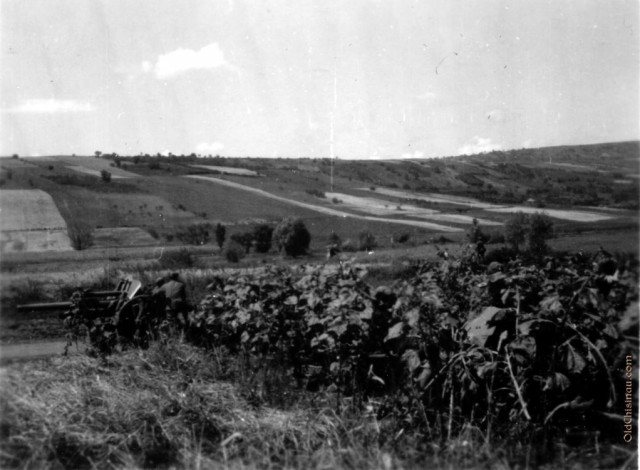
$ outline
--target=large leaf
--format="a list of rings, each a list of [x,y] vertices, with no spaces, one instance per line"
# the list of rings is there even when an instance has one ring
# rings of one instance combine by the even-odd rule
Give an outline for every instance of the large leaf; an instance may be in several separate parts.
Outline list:
[[[575,374],[579,374],[583,371],[587,364],[585,358],[570,344],[566,344],[564,349],[564,353],[563,362],[565,366],[567,371]]]
[[[390,328],[389,329],[384,341],[389,341],[399,337],[402,335],[403,329],[404,324],[402,322],[398,322]]]
[[[402,354],[402,359],[405,363],[412,374],[421,364],[418,352],[413,349],[408,349]]]

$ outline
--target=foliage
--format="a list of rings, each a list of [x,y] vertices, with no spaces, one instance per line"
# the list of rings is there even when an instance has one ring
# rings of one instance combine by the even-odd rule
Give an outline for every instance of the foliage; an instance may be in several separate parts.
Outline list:
[[[255,248],[256,252],[261,253],[267,253],[271,249],[272,241],[272,237],[274,228],[269,225],[265,224],[260,224],[254,228],[252,238],[255,243]]]
[[[195,261],[190,251],[185,248],[175,251],[166,250],[159,259],[158,262],[161,268],[171,270],[194,267]]]
[[[486,244],[489,238],[482,230],[478,220],[475,218],[473,218],[472,226],[466,234],[469,242],[475,244],[479,243]]]
[[[287,255],[295,257],[304,254],[308,250],[311,240],[311,236],[301,219],[284,218],[276,227],[273,234],[273,239],[279,251],[284,251]]]
[[[242,246],[247,254],[248,254],[253,243],[253,234],[250,232],[246,232],[244,233],[235,233],[231,235],[230,239],[238,245]]]
[[[215,234],[216,242],[219,248],[222,249],[225,240],[226,234],[226,229],[222,224],[218,223],[217,224],[215,228]]]
[[[78,251],[86,249],[93,245],[94,241],[94,229],[90,225],[77,221],[75,221],[67,225],[67,234],[71,242],[72,247]]]
[[[370,231],[364,231],[359,234],[359,249],[362,251],[370,251],[377,247],[377,242],[375,236]]]
[[[182,242],[194,245],[203,245],[208,243],[210,239],[211,224],[205,223],[201,224],[197,224],[188,226],[187,228],[176,233],[176,238]]]
[[[232,239],[226,246],[224,250],[224,256],[227,261],[235,263],[239,262],[246,254],[245,248],[237,242]]]
[[[528,228],[529,222],[528,217],[524,212],[519,211],[509,218],[505,225],[505,241],[509,243],[517,253],[521,247],[520,246],[524,244],[527,238]]]
[[[101,176],[101,180],[105,182],[110,182],[112,178],[112,174],[109,171],[105,170],[101,170],[100,174]]]
[[[540,257],[548,252],[547,240],[553,236],[553,223],[549,217],[540,213],[534,213],[529,218],[528,245],[530,253],[535,256]]]

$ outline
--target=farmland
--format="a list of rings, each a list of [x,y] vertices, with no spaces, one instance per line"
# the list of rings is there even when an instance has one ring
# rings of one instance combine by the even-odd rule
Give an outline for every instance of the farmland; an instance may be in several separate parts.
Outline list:
[[[613,184],[637,174],[638,143],[516,151],[427,161],[350,161],[346,160],[108,156],[0,159],[0,200],[2,231],[0,344],[92,332],[95,358],[82,353],[0,368],[6,391],[0,396],[3,442],[2,466],[153,467],[162,462],[181,468],[293,468],[591,468],[620,468],[634,459],[634,451],[616,440],[624,393],[620,375],[626,355],[637,361],[638,239],[637,184]],[[150,333],[156,340],[142,350],[113,334],[112,322],[88,323],[81,317],[67,316],[67,324],[42,314],[19,318],[14,306],[27,302],[67,300],[76,289],[109,289],[121,276],[132,275],[148,285],[172,271],[186,281],[191,312],[185,327],[168,322]],[[295,259],[272,247],[263,253],[250,246],[238,262],[224,257],[232,235],[246,235],[262,224],[273,227],[287,216],[301,219],[312,237],[307,253]],[[514,252],[504,236],[514,212],[547,214],[554,227],[543,255],[528,251]],[[92,243],[79,251],[52,238],[46,247],[28,237],[56,229],[64,238],[73,224],[89,228]],[[477,257],[473,231],[484,232],[489,262]],[[209,237],[198,243],[184,236],[188,227],[208,227]],[[226,229],[226,242],[219,248],[213,234],[217,223]],[[343,251],[328,261],[327,246],[338,238]],[[148,309],[145,314],[159,320],[165,313]],[[101,177],[103,170],[113,174],[110,182]]]

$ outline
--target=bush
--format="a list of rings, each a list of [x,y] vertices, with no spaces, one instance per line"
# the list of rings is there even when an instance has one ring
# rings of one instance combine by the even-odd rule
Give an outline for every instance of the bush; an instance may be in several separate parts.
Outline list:
[[[496,248],[488,251],[484,257],[483,262],[488,265],[493,262],[506,263],[514,259],[518,256],[518,252],[514,249],[510,247],[504,246],[502,247]]]
[[[254,228],[253,235],[252,237],[255,243],[255,248],[256,252],[261,253],[266,253],[270,250],[272,243],[272,237],[274,229],[270,226],[266,224],[261,224]]]
[[[87,224],[79,222],[75,222],[67,226],[67,234],[71,242],[72,247],[77,251],[83,250],[93,245],[94,241],[94,229]]]
[[[244,247],[235,241],[231,240],[227,245],[224,250],[224,256],[227,261],[235,263],[239,262],[245,255],[245,251]]]
[[[204,245],[210,241],[210,236],[211,224],[196,224],[188,227],[184,230],[176,233],[176,238],[182,242],[194,245]]]
[[[311,239],[311,236],[301,219],[286,218],[280,222],[274,231],[273,238],[279,251],[284,251],[287,255],[295,257],[299,255],[305,254],[309,247]]]
[[[248,254],[253,243],[253,235],[249,232],[244,233],[236,233],[231,235],[231,240],[235,242],[246,250]]]
[[[376,238],[372,233],[368,231],[364,231],[359,234],[359,250],[364,251],[370,251],[374,249],[377,245]]]
[[[316,189],[307,189],[306,192],[307,193],[316,197],[321,198],[326,198],[326,196],[324,192]]]
[[[111,173],[105,170],[102,170],[100,174],[101,174],[101,177],[102,181],[106,182],[110,182],[112,178],[112,177]]]
[[[164,252],[158,261],[162,269],[167,269],[171,270],[185,268],[190,268],[194,267],[195,263],[194,259],[191,253],[185,248],[178,251],[172,251]]]
[[[157,239],[159,238],[159,235],[156,229],[152,227],[148,227],[150,228],[147,228],[147,231],[152,238]]]
[[[410,238],[410,234],[408,233],[404,233],[400,235],[399,236],[397,239],[398,243],[406,243]]]

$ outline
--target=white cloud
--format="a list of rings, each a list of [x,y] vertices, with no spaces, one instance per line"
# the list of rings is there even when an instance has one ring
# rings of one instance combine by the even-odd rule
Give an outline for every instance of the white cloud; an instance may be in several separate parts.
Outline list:
[[[416,151],[412,153],[405,153],[401,155],[401,158],[406,159],[419,159],[424,157],[424,153],[420,151]]]
[[[184,49],[181,48],[166,54],[160,55],[154,65],[147,61],[142,62],[142,70],[145,72],[154,72],[156,77],[160,79],[170,78],[191,70],[203,70],[212,69],[229,65],[225,60],[223,52],[217,43],[212,43],[198,50]]]
[[[483,138],[476,135],[471,141],[458,149],[458,154],[462,154],[469,155],[503,149],[501,145],[493,143],[490,138]]]
[[[214,142],[210,143],[206,142],[203,142],[198,144],[196,148],[196,152],[202,154],[216,154],[224,148],[223,144],[219,142]]]
[[[95,110],[95,108],[91,103],[81,102],[73,100],[41,99],[32,99],[23,101],[20,105],[4,110],[4,112],[11,113],[38,114],[70,113],[85,112],[90,112]]]

